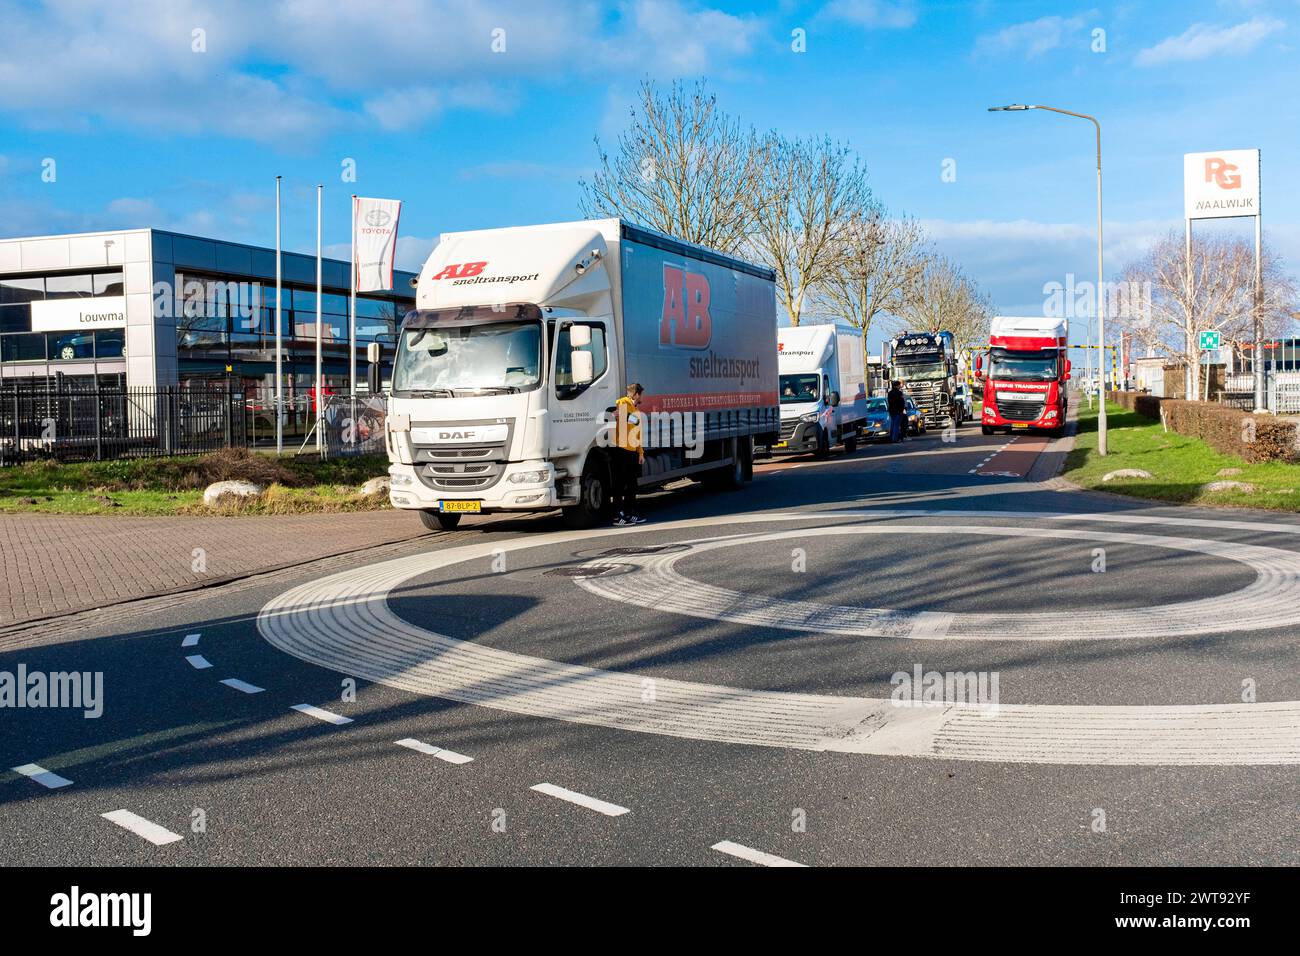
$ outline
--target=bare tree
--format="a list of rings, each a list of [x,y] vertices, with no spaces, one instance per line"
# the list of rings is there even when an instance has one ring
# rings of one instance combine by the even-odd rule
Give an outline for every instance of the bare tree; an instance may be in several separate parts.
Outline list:
[[[753,231],[749,245],[755,258],[774,269],[779,300],[794,327],[798,325],[811,293],[832,275],[853,217],[873,204],[862,165],[846,146],[826,140],[789,141],[770,133],[761,147],[762,188],[750,196],[753,212]]]
[[[883,313],[895,313],[900,309],[903,293],[916,280],[923,263],[924,230],[915,220],[908,218],[890,219],[880,204],[874,203],[853,214],[839,241],[833,267],[814,291],[814,303],[817,310],[856,328],[861,334],[865,362],[868,337],[875,317]]]
[[[756,209],[753,200],[759,184],[757,134],[720,110],[702,81],[689,86],[676,81],[665,94],[650,80],[640,86],[629,129],[620,134],[612,157],[596,140],[600,164],[591,181],[580,180],[582,213],[589,217],[619,216],[684,240],[728,253],[738,252],[751,229]]]
[[[900,307],[895,311],[897,332],[905,329],[933,332],[944,330],[951,332],[957,349],[967,349],[986,342],[992,313],[991,304],[975,283],[950,261],[940,256],[928,255],[915,275],[914,280],[900,293]]]
[[[1253,341],[1255,272],[1253,240],[1242,237],[1211,234],[1193,239],[1189,263],[1184,235],[1173,230],[1154,244],[1149,252],[1124,270],[1122,280],[1146,289],[1144,309],[1126,317],[1127,331],[1152,354],[1169,358],[1187,370],[1188,395],[1198,395],[1200,351],[1198,333],[1203,330],[1219,330],[1222,340],[1239,354],[1243,345]],[[1291,314],[1296,307],[1296,290],[1279,257],[1265,244],[1262,251],[1263,291],[1262,316],[1265,335],[1274,336],[1289,328],[1294,320]]]

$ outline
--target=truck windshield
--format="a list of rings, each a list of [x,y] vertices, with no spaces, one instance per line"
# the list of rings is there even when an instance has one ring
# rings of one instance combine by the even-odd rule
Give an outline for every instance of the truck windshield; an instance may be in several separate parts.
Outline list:
[[[816,373],[809,374],[786,374],[780,376],[780,403],[799,403],[817,401],[819,394],[820,375]]]
[[[396,394],[426,391],[468,392],[485,391],[519,391],[534,387],[540,382],[541,326],[536,320],[433,328],[412,328],[403,331],[394,364],[393,389]]]
[[[896,363],[896,370],[898,377],[907,380],[926,380],[941,379],[947,377],[947,369],[945,364],[941,362],[924,362],[922,363]]]
[[[1051,381],[1057,379],[1058,363],[1058,353],[1052,350],[1025,352],[1010,352],[999,350],[993,350],[990,355],[990,377],[995,380],[1006,381],[1040,382]]]

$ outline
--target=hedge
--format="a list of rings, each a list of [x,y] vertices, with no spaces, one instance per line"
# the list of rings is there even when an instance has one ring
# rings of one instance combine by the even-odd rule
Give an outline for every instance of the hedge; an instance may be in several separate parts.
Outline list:
[[[1219,452],[1236,456],[1247,462],[1290,461],[1295,459],[1300,448],[1295,422],[1268,415],[1255,414],[1216,403],[1163,398],[1135,392],[1111,392],[1108,397],[1112,401],[1147,418],[1163,421],[1166,427],[1180,434],[1199,438]]]

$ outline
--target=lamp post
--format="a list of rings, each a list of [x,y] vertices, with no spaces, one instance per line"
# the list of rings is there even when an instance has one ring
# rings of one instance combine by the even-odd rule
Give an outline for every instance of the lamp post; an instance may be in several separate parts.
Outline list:
[[[1105,327],[1103,297],[1103,271],[1102,254],[1103,244],[1102,221],[1102,188],[1101,135],[1099,121],[1093,116],[1049,106],[1014,104],[1000,107],[991,107],[988,111],[1006,111],[1045,110],[1087,120],[1093,123],[1096,133],[1097,228],[1097,284],[1094,297],[1099,349],[1098,380],[1104,380]],[[1098,453],[1104,457],[1107,453],[1107,421],[1104,389],[1099,401],[1098,422]]]

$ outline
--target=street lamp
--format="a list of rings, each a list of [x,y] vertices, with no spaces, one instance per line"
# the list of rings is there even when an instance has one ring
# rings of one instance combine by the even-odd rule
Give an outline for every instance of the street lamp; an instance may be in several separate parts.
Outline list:
[[[1005,111],[1046,110],[1087,120],[1094,124],[1096,131],[1097,207],[1097,284],[1094,297],[1099,349],[1098,380],[1104,381],[1104,359],[1105,331],[1103,297],[1102,230],[1102,188],[1101,135],[1099,121],[1093,116],[1049,106],[1014,104],[1000,107],[990,107],[989,111]],[[1105,395],[1103,391],[1099,405],[1098,424],[1098,453],[1103,456],[1107,455],[1107,423]]]

